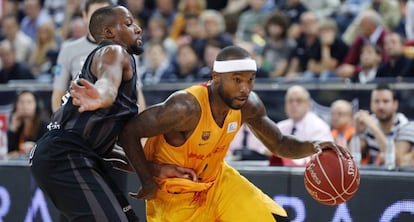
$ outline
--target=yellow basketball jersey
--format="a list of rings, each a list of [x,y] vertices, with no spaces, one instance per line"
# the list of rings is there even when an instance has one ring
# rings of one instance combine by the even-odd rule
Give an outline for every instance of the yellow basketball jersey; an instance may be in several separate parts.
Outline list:
[[[200,119],[194,131],[184,144],[178,147],[168,144],[165,140],[163,135],[156,136],[148,139],[145,146],[145,151],[147,159],[159,163],[163,163],[174,164],[185,167],[190,168],[195,170],[199,180],[198,182],[205,183],[213,182],[216,178],[220,171],[230,144],[241,125],[241,111],[230,109],[225,119],[223,127],[219,127],[216,123],[212,115],[211,109],[208,96],[208,90],[206,85],[195,85],[184,90],[195,96],[201,108],[201,114]],[[195,191],[190,189],[189,191]]]

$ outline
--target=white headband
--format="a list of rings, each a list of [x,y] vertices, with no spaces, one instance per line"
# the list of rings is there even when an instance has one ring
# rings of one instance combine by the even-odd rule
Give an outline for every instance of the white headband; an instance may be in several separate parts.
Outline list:
[[[247,59],[230,60],[222,61],[214,61],[213,70],[214,71],[219,73],[223,73],[241,71],[257,71],[257,66],[255,60],[254,60],[250,58],[245,58]]]

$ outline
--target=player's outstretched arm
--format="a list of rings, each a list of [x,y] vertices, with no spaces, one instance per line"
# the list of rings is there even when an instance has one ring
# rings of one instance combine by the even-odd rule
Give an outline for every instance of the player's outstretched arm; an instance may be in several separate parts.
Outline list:
[[[118,90],[122,80],[128,80],[132,78],[133,73],[129,58],[129,54],[121,47],[116,45],[111,45],[98,50],[95,54],[91,67],[91,72],[96,76],[97,81],[93,84],[84,79],[80,79],[71,83],[71,95],[73,98],[73,103],[75,106],[79,106],[79,112],[92,111],[101,108],[106,108],[113,104],[117,96]]]
[[[159,135],[175,133],[183,135],[183,136],[193,130],[199,119],[200,115],[200,108],[195,98],[190,94],[183,92],[177,92],[168,98],[165,102],[151,106],[130,120],[121,133],[119,138],[120,144],[123,148],[127,156],[141,181],[142,188],[138,193],[138,198],[152,198],[154,194],[154,183],[153,176],[163,177],[164,168],[157,168],[162,166],[151,164],[153,150],[149,150],[145,157],[143,148],[140,142],[141,138],[147,138]],[[190,173],[185,170],[177,173],[177,177],[181,177],[189,179],[196,178],[194,173]],[[176,141],[168,141],[173,144]],[[145,158],[147,157],[149,161]]]
[[[251,93],[249,97],[248,101],[242,110],[243,120],[249,126],[252,131],[274,155],[292,159],[302,158],[320,152],[324,149],[332,149],[344,155],[350,155],[347,150],[331,142],[309,141],[301,141],[294,137],[287,135],[283,135],[280,131],[276,123],[268,117],[264,105],[256,93]]]

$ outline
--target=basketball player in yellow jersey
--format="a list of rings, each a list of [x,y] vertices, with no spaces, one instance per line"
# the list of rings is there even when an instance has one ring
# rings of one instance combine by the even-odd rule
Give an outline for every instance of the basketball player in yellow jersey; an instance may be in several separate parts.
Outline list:
[[[282,135],[277,126],[267,115],[264,105],[258,96],[252,92],[254,84],[256,68],[256,63],[244,49],[236,46],[231,46],[223,49],[218,55],[214,64],[211,81],[207,84],[194,86],[174,93],[166,101],[148,108],[129,122],[120,137],[121,145],[127,154],[134,149],[141,149],[140,138],[148,137],[144,150],[147,160],[151,163],[152,173],[159,187],[155,198],[147,200],[147,221],[186,221],[209,222],[220,221],[237,222],[244,221],[248,222],[255,221],[265,222],[269,221],[288,221],[287,215],[284,209],[251,183],[234,169],[225,163],[224,158],[232,140],[242,123],[247,123],[253,132],[268,148],[275,155],[287,158],[302,158],[321,151],[323,149],[334,149],[342,155],[350,155],[343,149],[330,142],[311,142],[299,141],[293,137]],[[188,169],[193,169],[192,173],[172,177],[164,171],[174,165]],[[135,170],[139,170],[138,158],[131,157],[130,161]],[[141,197],[145,191],[145,187],[136,196]]]

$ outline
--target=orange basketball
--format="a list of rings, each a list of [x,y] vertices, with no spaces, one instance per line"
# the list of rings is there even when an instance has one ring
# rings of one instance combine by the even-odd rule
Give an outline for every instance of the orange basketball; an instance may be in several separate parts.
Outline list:
[[[360,175],[358,167],[352,158],[348,158],[344,156],[340,156],[335,150],[327,149],[318,155],[313,155],[311,159],[306,166],[304,177],[304,182],[306,189],[310,196],[321,204],[330,205],[338,205],[352,198],[353,195],[357,192],[360,182]]]

